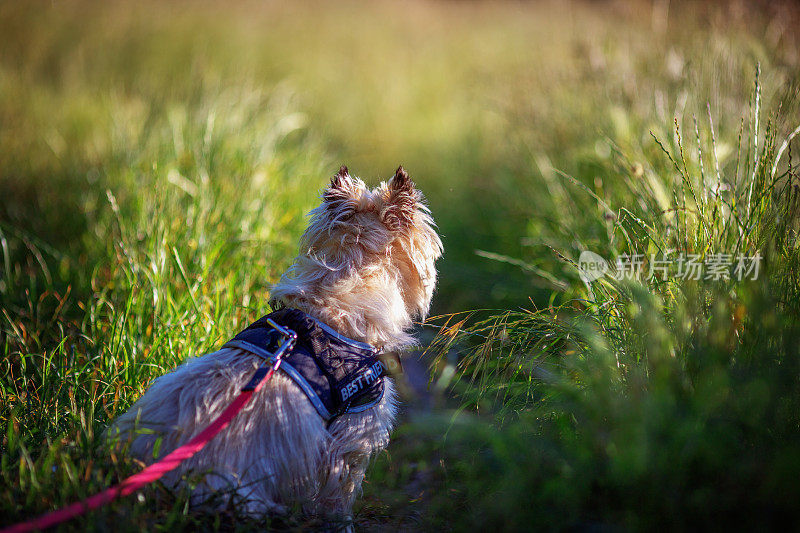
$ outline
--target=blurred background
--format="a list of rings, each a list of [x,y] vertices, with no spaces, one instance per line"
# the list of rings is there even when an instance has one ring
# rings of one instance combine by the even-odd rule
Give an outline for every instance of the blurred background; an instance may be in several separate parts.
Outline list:
[[[707,102],[721,132],[731,131],[719,153],[729,156],[741,115],[747,110],[756,64],[761,63],[765,102],[772,102],[797,88],[796,10],[785,4],[734,2],[516,2],[224,3],[2,3],[1,107],[3,220],[30,230],[59,247],[76,237],[64,232],[83,223],[88,211],[106,208],[105,188],[119,195],[135,195],[136,180],[122,183],[107,166],[146,159],[148,147],[172,131],[192,128],[229,137],[221,141],[258,154],[248,168],[202,168],[211,181],[237,181],[259,194],[250,179],[262,172],[268,180],[274,142],[305,142],[309,148],[307,173],[290,177],[316,193],[341,163],[372,184],[387,177],[401,162],[427,194],[446,244],[438,312],[525,305],[530,297],[546,303],[553,285],[535,274],[537,267],[552,272],[558,262],[545,246],[538,228],[553,219],[554,193],[563,185],[554,168],[579,178],[597,192],[614,184],[603,183],[603,165],[615,162],[615,146],[648,145],[651,131],[664,132],[674,117],[704,116]],[[159,155],[157,175],[174,166],[186,180],[196,181],[202,140],[190,138]],[[265,113],[274,113],[274,128],[266,133],[247,127]],[[313,204],[313,193],[296,199],[304,212]],[[512,258],[506,262],[477,250]]]
[[[0,283],[4,349],[2,422],[8,426],[3,455],[28,466],[7,475],[0,495],[5,515],[18,518],[51,503],[70,501],[87,489],[70,476],[39,479],[52,463],[72,465],[100,487],[109,468],[132,468],[116,462],[92,469],[84,461],[95,435],[142,392],[149,381],[190,356],[205,353],[268,308],[269,287],[291,263],[309,211],[332,174],[343,164],[371,185],[388,178],[401,163],[426,195],[445,243],[434,316],[479,309],[485,314],[563,306],[582,311],[587,293],[572,262],[587,247],[608,256],[626,250],[615,237],[622,205],[642,219],[669,206],[683,172],[663,151],[665,147],[687,172],[722,174],[717,188],[734,191],[745,181],[744,165],[772,141],[778,144],[799,124],[800,10],[792,2],[611,1],[209,2],[70,2],[0,2],[0,239],[3,261]],[[359,515],[362,525],[375,528],[443,526],[471,501],[447,483],[444,455],[415,445],[447,430],[424,423],[403,422],[389,455],[378,462]],[[446,420],[464,398],[446,392],[459,355],[443,350],[430,377],[425,366],[412,366],[417,388]],[[136,528],[163,519],[139,505],[122,511]],[[455,490],[462,502],[446,511],[447,491],[431,504],[431,490]],[[108,511],[87,521],[102,530],[117,516]],[[623,511],[608,523],[643,527]],[[579,521],[588,527],[598,515],[588,503]],[[159,510],[170,517],[181,501],[168,500]],[[547,523],[554,527],[576,526],[568,518]],[[526,389],[525,396],[540,398],[550,393]],[[462,460],[483,445],[460,450]],[[219,526],[181,522],[185,528]],[[30,503],[32,490],[45,503]]]

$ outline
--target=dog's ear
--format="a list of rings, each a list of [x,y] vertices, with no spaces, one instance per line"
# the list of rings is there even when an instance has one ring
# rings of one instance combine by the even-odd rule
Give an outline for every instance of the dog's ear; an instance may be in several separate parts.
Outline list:
[[[324,201],[330,204],[339,204],[353,198],[354,186],[355,185],[346,166],[342,165],[339,171],[331,179],[329,187],[324,191],[323,196]]]
[[[350,180],[349,172],[346,166],[342,165],[337,173],[331,178],[329,187],[326,190],[324,194],[326,201],[330,195],[334,197],[338,195],[337,191],[341,191],[347,188],[348,183]]]
[[[420,194],[415,190],[413,182],[401,165],[387,184],[387,196],[380,214],[382,222],[392,231],[404,231],[414,224],[414,214]]]

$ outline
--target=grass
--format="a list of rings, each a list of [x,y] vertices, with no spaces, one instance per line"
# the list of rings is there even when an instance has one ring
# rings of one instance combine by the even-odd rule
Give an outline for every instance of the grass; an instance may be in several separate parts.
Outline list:
[[[288,265],[318,191],[341,162],[373,181],[403,163],[426,192],[446,243],[435,314],[492,309],[453,316],[434,344],[436,391],[451,383],[437,410],[407,415],[387,452],[372,467],[356,517],[364,529],[615,527],[633,529],[777,525],[796,516],[798,371],[797,141],[783,143],[799,124],[796,12],[790,5],[747,7],[666,3],[600,4],[391,4],[205,5],[58,3],[0,3],[0,253],[0,332],[1,514],[4,525],[95,492],[139,466],[96,449],[99,432],[142,393],[149,382],[191,356],[204,354],[265,310],[270,286]],[[624,253],[763,254],[764,272],[758,281],[688,282],[676,276],[583,284],[574,263],[585,248],[611,259]],[[188,511],[185,496],[156,487],[68,525],[74,529],[238,529],[314,527],[301,516],[270,522],[247,521],[232,508],[213,517]]]
[[[621,254],[675,250],[709,260],[722,250],[749,257],[763,256],[761,275],[737,276],[734,261],[720,278],[685,279],[674,267],[665,273],[645,269],[638,279],[620,280],[610,275],[588,284],[570,286],[571,299],[546,309],[502,312],[464,328],[463,315],[450,316],[434,350],[443,355],[454,342],[468,347],[459,361],[461,380],[454,388],[464,407],[445,439],[414,453],[440,457],[439,477],[428,503],[437,519],[456,529],[493,526],[516,530],[533,523],[548,529],[610,527],[635,530],[781,527],[798,521],[796,479],[800,465],[797,370],[800,363],[800,318],[798,305],[797,175],[790,160],[785,173],[773,171],[779,149],[768,121],[763,139],[756,145],[756,116],[748,132],[753,146],[748,152],[713,178],[729,187],[703,187],[702,152],[716,142],[712,132],[691,156],[676,132],[673,152],[658,140],[666,161],[676,168],[670,204],[658,209],[659,191],[634,189],[627,205],[615,212],[605,249]],[[569,196],[578,205],[587,191],[576,182]],[[566,250],[555,252],[577,272],[579,267]],[[760,89],[757,78],[752,99],[757,103]],[[607,202],[592,194],[588,195],[601,205]]]

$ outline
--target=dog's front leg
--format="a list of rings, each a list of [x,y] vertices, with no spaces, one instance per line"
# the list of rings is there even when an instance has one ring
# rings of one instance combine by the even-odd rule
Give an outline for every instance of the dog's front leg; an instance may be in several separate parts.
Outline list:
[[[325,516],[329,528],[338,531],[352,531],[352,506],[362,484],[369,459],[369,454],[362,451],[350,449],[345,451],[334,442],[331,452],[325,460],[324,471],[321,476],[322,482],[314,504],[314,508],[309,510],[313,514]]]

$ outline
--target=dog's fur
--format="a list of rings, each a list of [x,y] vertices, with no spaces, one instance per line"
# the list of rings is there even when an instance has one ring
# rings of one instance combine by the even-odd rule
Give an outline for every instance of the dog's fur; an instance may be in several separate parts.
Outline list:
[[[343,166],[323,194],[322,204],[311,212],[311,222],[301,240],[299,256],[271,292],[271,305],[296,308],[320,320],[346,336],[386,350],[399,350],[413,341],[409,333],[413,318],[427,315],[436,280],[435,261],[442,254],[442,244],[422,195],[401,166],[392,178],[371,190]],[[289,507],[301,507],[305,512],[328,517],[347,517],[361,484],[369,457],[387,445],[397,408],[396,394],[391,378],[385,378],[386,393],[380,402],[364,412],[342,415],[328,427],[302,392],[289,378],[278,371],[223,432],[214,438],[204,449],[167,476],[166,483],[180,486],[189,472],[202,475],[192,493],[193,503],[202,503],[217,495],[236,498],[250,514],[282,512]],[[233,400],[263,360],[239,349],[225,349],[188,361],[171,373],[155,380],[147,392],[113,424],[111,433],[130,443],[129,453],[148,462],[180,446],[209,424]]]

